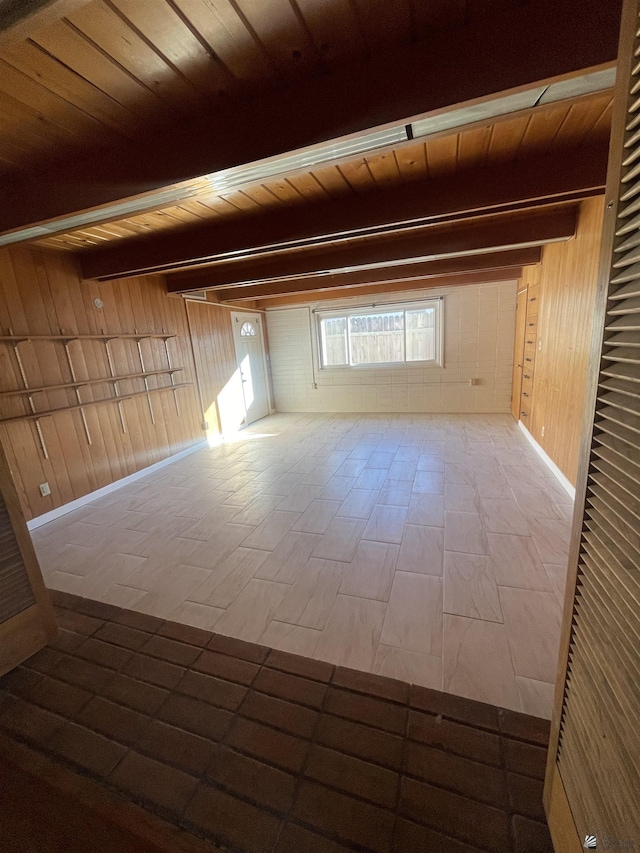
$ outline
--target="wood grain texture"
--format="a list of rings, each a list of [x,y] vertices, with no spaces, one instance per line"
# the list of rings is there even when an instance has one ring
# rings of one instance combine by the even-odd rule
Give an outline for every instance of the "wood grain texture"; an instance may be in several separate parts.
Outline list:
[[[502,281],[515,281],[521,277],[523,268],[510,267],[502,269],[456,274],[430,279],[416,278],[397,278],[393,277],[381,284],[370,284],[349,288],[346,292],[328,290],[313,292],[313,301],[334,300],[341,296],[349,297],[375,296],[383,293],[400,292],[452,286],[461,286]],[[304,304],[310,299],[308,294],[300,295],[287,295],[261,299],[258,303],[261,309],[286,305]]]
[[[539,317],[541,264],[525,268],[521,283],[524,288],[524,332],[522,340],[519,399],[517,416],[527,428],[531,430],[532,414],[532,408],[534,393],[536,361],[538,346],[538,321]]]
[[[186,306],[200,394],[202,402],[203,420],[208,423],[207,434],[219,433],[224,425],[224,413],[220,408],[219,397],[226,387],[232,390],[234,381],[239,382],[230,311],[224,307],[209,303],[186,301]]]
[[[577,204],[547,205],[537,209],[480,216],[445,224],[430,224],[374,237],[361,235],[316,246],[305,247],[297,251],[276,250],[257,254],[252,258],[223,258],[209,266],[174,273],[166,278],[169,292],[186,292],[195,290],[232,288],[280,279],[322,274],[327,271],[336,272],[370,266],[377,267],[392,266],[406,262],[439,261],[455,255],[469,256],[488,252],[492,254],[543,244],[551,240],[569,239],[575,234]]]
[[[511,412],[516,421],[520,419],[520,403],[522,387],[524,348],[526,317],[526,284],[521,282],[518,287],[516,303],[516,323],[514,343],[514,354],[512,380],[512,389]]]
[[[549,784],[549,798],[547,810],[547,819],[555,848],[566,853],[579,853],[584,849],[578,835],[567,797],[558,769],[555,765]]]
[[[489,271],[510,269],[515,270],[524,266],[538,262],[541,256],[541,247],[535,246],[516,250],[450,258],[428,262],[404,263],[396,266],[387,265],[376,268],[368,267],[364,269],[320,274],[316,277],[275,280],[255,285],[244,285],[213,292],[221,303],[268,299],[280,296],[303,295],[312,298],[324,291],[334,292],[338,289],[349,292],[353,288],[378,284],[382,286],[402,280],[407,281],[419,278],[427,282],[431,279]],[[514,270],[513,278],[518,278]]]
[[[48,643],[55,635],[57,630],[48,591],[45,587],[32,541],[27,529],[23,512],[15,485],[14,478],[4,450],[0,443],[0,511],[3,533],[0,543],[0,565],[4,556],[8,557],[13,567],[21,570],[32,595],[25,597],[21,595],[21,606],[10,610],[12,615],[0,624],[0,676],[16,666]],[[9,602],[3,600],[3,605],[11,604],[11,596],[19,591],[16,586],[7,589]]]
[[[50,248],[72,250],[96,248],[150,234],[192,228],[206,223],[245,219],[290,208],[299,208],[340,198],[349,199],[416,182],[443,179],[451,180],[472,170],[517,164],[524,169],[528,159],[556,155],[585,146],[596,147],[608,140],[612,94],[606,92],[558,107],[539,107],[525,112],[525,118],[515,125],[504,117],[485,122],[482,127],[443,134],[427,140],[400,144],[385,152],[278,176],[220,194],[206,186],[192,199],[154,211],[101,225],[90,226],[38,240],[37,244]],[[472,144],[480,132],[487,139],[501,138],[499,152]],[[580,116],[580,130],[569,135],[568,115]],[[425,197],[441,194],[440,186],[425,184]]]
[[[325,27],[332,21],[326,42],[317,43],[300,7],[283,0],[265,0],[259,5],[228,0],[155,0],[144,4],[123,0],[93,0],[0,53],[0,59],[10,68],[6,92],[0,87],[0,173],[8,201],[0,215],[5,230],[180,184],[221,170],[442,109],[553,78],[580,75],[585,68],[611,63],[615,56],[618,0],[603,4],[595,0],[477,3],[450,27],[416,28],[416,14],[388,16],[387,4],[367,4],[367,24],[359,15],[338,35],[345,0],[323,1]],[[277,180],[268,190],[259,184],[231,195],[231,206],[242,212],[263,204],[261,200],[328,192],[331,184],[353,193],[409,175],[422,165],[443,175],[458,167],[457,139],[448,134],[411,147],[415,155],[398,158],[383,150],[324,179]],[[606,129],[605,102],[585,116],[577,104],[555,115],[546,138],[539,118],[529,134],[530,115],[522,115],[496,124],[491,134],[479,126],[461,144],[463,167],[489,159],[506,163],[527,151],[529,143],[541,150],[559,150],[566,140],[571,147]],[[150,223],[191,221],[200,214],[197,201],[187,207],[174,204],[170,215],[143,217],[133,227],[147,229]],[[331,42],[348,35],[352,48],[331,57]],[[573,24],[577,10],[585,23],[579,33]],[[96,155],[100,156],[101,181],[95,181]],[[47,194],[40,191],[43,182],[52,186]],[[65,181],[59,176],[64,161]]]
[[[231,219],[223,217],[181,230],[166,231],[139,239],[106,242],[101,248],[92,248],[81,255],[82,274],[88,279],[107,280],[209,264],[218,256],[250,256],[270,246],[302,248],[321,240],[329,240],[342,236],[387,231],[390,223],[440,224],[475,215],[532,209],[600,194],[604,189],[608,151],[605,139],[596,145],[581,149],[580,158],[570,151],[511,163],[472,169],[457,175],[399,184],[362,195],[351,194],[323,201],[309,197],[307,204],[267,209],[257,215]],[[100,227],[113,228],[115,223]]]
[[[60,412],[39,422],[49,457],[45,459],[34,423],[22,421],[0,426],[0,437],[12,468],[26,518],[32,518],[91,492],[189,447],[203,439],[194,368],[184,300],[167,297],[161,278],[144,277],[102,285],[82,281],[73,257],[19,247],[0,249],[0,313],[3,334],[34,335],[129,333],[173,333],[178,336],[167,343],[175,366],[185,366],[178,380],[193,383],[176,391],[177,407],[173,392],[150,395],[156,424],[151,421],[149,403],[144,394],[121,403],[127,431],[123,432],[117,405],[107,404],[84,409],[92,444],[88,444],[80,411]],[[19,351],[29,386],[53,385],[72,381],[62,342],[38,341],[20,344]],[[83,341],[69,344],[74,369],[79,379],[110,375],[104,341]],[[9,391],[25,387],[12,345],[0,341],[0,391]],[[116,374],[140,373],[140,360],[134,340],[112,343],[113,360]],[[72,388],[34,395],[35,408],[42,410],[78,403]],[[147,371],[167,368],[166,354],[161,339],[141,342]],[[28,413],[28,401],[22,396],[1,397],[0,408],[3,418]],[[113,389],[107,384],[84,387],[81,392],[83,402],[113,396]],[[141,378],[120,382],[120,394],[141,390]],[[42,498],[38,485],[48,481],[52,495]],[[149,387],[166,384],[166,377],[149,377]],[[104,307],[98,310],[92,300],[99,297]]]
[[[358,10],[341,0],[306,0],[295,7],[281,0],[250,4],[219,0],[156,0],[142,3],[131,0],[60,0],[44,4],[23,3],[22,18],[4,28],[0,36],[2,79],[0,86],[0,112],[10,113],[25,144],[22,150],[6,127],[0,133],[0,172],[32,167],[45,155],[51,163],[86,145],[100,146],[130,136],[132,118],[157,127],[179,117],[216,107],[232,98],[260,93],[269,87],[334,69],[348,62],[370,60],[391,49],[399,49],[434,35],[439,30],[482,24],[488,10],[467,9],[463,15],[443,18],[430,4],[409,0],[403,4],[404,13],[389,15],[382,4],[361,3]],[[372,159],[369,180],[391,180],[400,167],[392,153]],[[464,159],[481,159],[491,146],[482,131],[464,143]],[[38,127],[68,132],[70,148],[49,148]],[[303,190],[285,181],[285,193],[295,196]],[[525,120],[516,131],[524,138],[529,126]],[[416,157],[425,160],[425,151],[416,146]],[[248,194],[245,202],[260,204]],[[195,213],[177,209],[178,216]],[[508,0],[506,12],[517,3]],[[512,135],[508,128],[497,136]]]
[[[532,288],[539,281],[539,305],[537,325],[537,341],[529,431],[572,483],[576,483],[590,348],[604,205],[603,198],[585,200],[580,206],[576,237],[570,241],[544,246],[541,266],[526,269],[524,279]]]
[[[579,839],[596,825],[615,838],[618,846],[632,846],[640,828],[634,797],[640,786],[637,755],[638,641],[640,614],[638,519],[640,515],[638,499],[640,360],[638,356],[638,271],[628,256],[629,243],[638,246],[639,237],[634,198],[635,163],[640,152],[636,130],[638,123],[638,1],[624,0],[608,180],[595,303],[576,498],[554,712],[552,722],[544,799],[554,836],[563,816],[553,816],[554,778],[559,772]]]

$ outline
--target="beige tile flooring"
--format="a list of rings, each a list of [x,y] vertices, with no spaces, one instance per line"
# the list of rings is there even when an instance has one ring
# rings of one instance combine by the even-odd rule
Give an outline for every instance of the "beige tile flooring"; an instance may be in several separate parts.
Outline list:
[[[391,676],[540,716],[550,715],[560,627],[572,501],[527,442],[510,415],[277,415],[261,420],[230,441],[197,452],[34,531],[33,535],[48,586],[331,662]]]

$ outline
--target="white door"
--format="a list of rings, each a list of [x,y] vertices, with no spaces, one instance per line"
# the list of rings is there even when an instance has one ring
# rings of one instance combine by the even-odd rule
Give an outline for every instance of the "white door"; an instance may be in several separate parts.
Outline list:
[[[240,373],[246,414],[245,422],[249,424],[269,414],[269,400],[267,383],[266,364],[262,330],[262,319],[260,314],[243,313],[232,313],[232,319],[237,361]]]

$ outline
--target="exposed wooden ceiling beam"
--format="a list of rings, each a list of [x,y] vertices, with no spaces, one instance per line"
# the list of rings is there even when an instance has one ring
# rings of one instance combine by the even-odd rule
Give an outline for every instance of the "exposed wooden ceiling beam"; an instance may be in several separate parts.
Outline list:
[[[351,134],[447,110],[450,106],[529,86],[533,83],[579,72],[616,60],[621,0],[540,0],[529,4],[499,4],[477,24],[399,49],[372,62],[355,63],[335,73],[304,80],[293,86],[229,105],[224,111],[170,127],[148,138],[114,148],[97,162],[93,156],[26,178],[8,180],[0,184],[0,233],[176,185],[196,177]]]
[[[425,226],[371,239],[361,238],[322,245],[318,248],[269,254],[248,260],[230,261],[192,271],[170,275],[166,277],[168,292],[184,292],[192,290],[246,286],[269,280],[303,276],[331,271],[343,271],[370,266],[396,265],[408,261],[433,261],[443,258],[522,248],[570,238],[575,234],[577,205],[566,205],[539,210],[484,216],[452,223]]]
[[[347,291],[322,291],[306,294],[299,294],[275,296],[257,303],[260,309],[338,299],[345,297],[377,296],[381,293],[391,293],[454,286],[460,286],[507,281],[516,281],[522,277],[522,267],[507,267],[509,268],[455,274],[425,279],[395,279],[384,284],[371,284],[359,286]]]
[[[553,200],[571,200],[604,191],[608,153],[606,145],[510,163],[474,169],[464,173],[395,187],[358,196],[349,196],[318,204],[269,211],[264,214],[156,235],[82,253],[80,259],[84,278],[105,280],[158,271],[166,271],[198,266],[226,254],[258,251],[261,247],[293,245],[343,234],[354,234],[370,229],[380,229],[394,223],[419,222],[434,222],[447,217],[458,217],[476,212],[517,206],[526,207]]]
[[[309,294],[310,298],[315,298],[315,294],[323,291],[350,290],[367,284],[380,288],[390,283],[418,279],[423,281],[444,276],[477,271],[514,268],[539,263],[541,258],[541,246],[507,251],[444,259],[421,263],[329,274],[299,279],[276,280],[263,284],[214,291],[221,302],[260,300],[280,295]]]

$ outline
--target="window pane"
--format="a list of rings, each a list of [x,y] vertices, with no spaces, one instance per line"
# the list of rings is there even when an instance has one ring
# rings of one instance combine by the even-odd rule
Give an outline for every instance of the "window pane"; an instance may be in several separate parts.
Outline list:
[[[434,308],[406,311],[406,361],[423,361],[435,359],[435,312]]]
[[[347,322],[345,317],[339,318],[329,318],[321,320],[322,361],[325,366],[342,366],[348,364],[347,347]]]
[[[374,311],[362,309],[362,313],[347,313],[343,316],[326,316],[319,319],[320,343],[322,366],[331,367],[360,366],[425,362],[437,362],[440,350],[442,314],[441,302],[430,300],[421,307],[389,306],[384,310]]]
[[[354,365],[390,363],[404,361],[404,311],[370,314],[349,317],[350,363]]]

